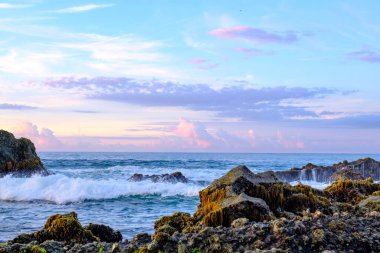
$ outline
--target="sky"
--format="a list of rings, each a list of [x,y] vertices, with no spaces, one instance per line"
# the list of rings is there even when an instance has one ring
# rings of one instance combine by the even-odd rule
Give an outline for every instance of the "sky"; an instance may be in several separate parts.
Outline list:
[[[0,3],[0,128],[13,132],[18,137],[24,136],[32,139],[39,151],[109,151],[132,152],[221,152],[326,153],[380,153],[380,15],[380,3],[376,0],[350,1],[297,1],[293,0],[263,1],[239,0],[232,1],[128,0],[101,1],[81,0],[50,1],[46,0],[11,0]]]

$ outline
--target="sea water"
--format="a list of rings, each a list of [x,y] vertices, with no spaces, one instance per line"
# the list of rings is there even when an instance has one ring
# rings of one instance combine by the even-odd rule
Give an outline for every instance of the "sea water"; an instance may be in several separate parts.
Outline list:
[[[79,219],[82,224],[94,223],[105,224],[121,231],[124,238],[130,239],[134,234],[144,232],[152,233],[154,221],[164,215],[169,215],[177,211],[187,212],[193,214],[199,202],[198,194],[207,184],[220,177],[237,165],[243,164],[247,166],[254,172],[263,172],[269,170],[287,170],[293,167],[301,167],[309,162],[319,165],[330,165],[345,160],[350,161],[365,157],[371,157],[380,161],[380,155],[368,154],[237,154],[215,153],[39,153],[46,168],[53,172],[53,175],[45,177],[36,176],[29,178],[14,178],[7,176],[0,179],[0,242],[14,238],[18,234],[40,230],[49,216],[56,213],[77,212]],[[134,172],[149,175],[156,174],[171,173],[181,171],[192,182],[188,183],[154,183],[150,181],[133,182],[127,180]],[[302,182],[318,188],[326,187],[328,185],[309,181]]]

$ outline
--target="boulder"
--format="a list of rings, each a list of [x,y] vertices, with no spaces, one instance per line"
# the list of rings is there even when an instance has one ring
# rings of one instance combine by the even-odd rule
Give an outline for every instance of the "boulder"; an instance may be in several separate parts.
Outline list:
[[[145,175],[137,173],[133,174],[128,180],[131,181],[138,182],[146,180],[149,180],[153,182],[157,182],[176,183],[188,183],[189,180],[180,172],[175,172],[171,174],[152,175]]]
[[[116,231],[111,228],[111,227],[105,225],[97,224],[93,224],[91,223],[83,228],[86,230],[87,230],[91,231],[93,235],[99,238],[101,242],[106,242],[110,243],[123,241],[122,240],[122,236],[120,231]]]
[[[99,241],[99,238],[95,237],[90,230],[83,228],[79,221],[75,212],[71,212],[66,214],[56,214],[49,217],[45,224],[43,229],[39,231],[29,234],[24,234],[20,235],[11,241],[13,243],[29,243],[33,241],[37,241],[40,243],[51,240],[68,243],[86,243],[95,242]]]
[[[230,226],[233,220],[240,218],[246,218],[252,221],[260,221],[270,219],[273,215],[278,215],[283,211],[300,212],[309,208],[312,210],[321,209],[327,209],[328,203],[324,192],[312,189],[305,186],[299,186],[293,187],[286,183],[280,182],[272,171],[256,174],[252,173],[246,166],[238,166],[230,171],[224,176],[212,182],[210,186],[200,192],[200,204],[194,216],[195,220],[200,220],[205,224],[209,226],[216,226],[221,225],[226,226]]]
[[[28,139],[24,138],[16,139],[13,134],[3,130],[0,130],[0,177],[7,174],[11,174],[17,176],[29,176],[36,173],[44,175],[48,175],[49,173],[44,167],[39,157],[37,156],[34,144]]]

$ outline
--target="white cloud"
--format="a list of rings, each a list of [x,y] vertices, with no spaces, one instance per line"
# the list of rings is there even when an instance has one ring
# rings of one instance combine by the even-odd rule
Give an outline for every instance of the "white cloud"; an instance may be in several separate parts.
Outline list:
[[[89,11],[97,9],[106,8],[108,8],[114,6],[113,4],[87,4],[89,5],[77,6],[76,6],[68,8],[58,10],[57,12],[62,13],[77,13]]]
[[[22,5],[16,4],[4,3],[0,3],[0,9],[10,9],[23,8],[27,8],[31,6],[29,5]]]

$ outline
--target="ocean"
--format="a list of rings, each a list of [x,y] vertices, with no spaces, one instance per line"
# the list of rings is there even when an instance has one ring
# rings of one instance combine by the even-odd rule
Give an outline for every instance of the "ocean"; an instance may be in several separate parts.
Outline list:
[[[27,233],[41,229],[49,216],[56,213],[77,212],[81,224],[96,223],[105,224],[121,231],[124,239],[130,239],[134,234],[153,231],[153,223],[160,217],[178,211],[194,213],[199,202],[198,192],[215,179],[220,177],[237,165],[243,164],[247,166],[254,172],[261,172],[269,170],[287,170],[293,167],[301,167],[309,162],[320,165],[330,165],[345,160],[351,161],[365,157],[371,157],[380,161],[380,155],[368,154],[237,154],[215,153],[39,153],[46,168],[55,174],[45,177],[35,176],[31,178],[12,178],[8,176],[0,178],[0,242],[6,241],[21,233]],[[171,173],[181,171],[192,182],[188,183],[154,183],[150,181],[134,182],[128,181],[129,177],[135,173],[152,175],[156,174]],[[303,183],[322,188],[327,185],[308,181]]]

